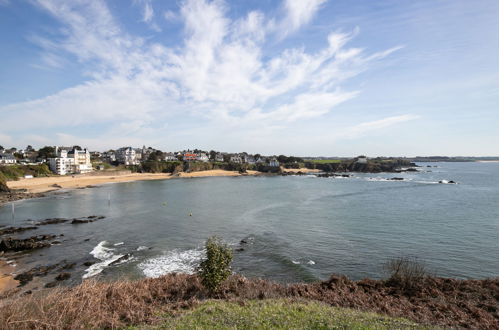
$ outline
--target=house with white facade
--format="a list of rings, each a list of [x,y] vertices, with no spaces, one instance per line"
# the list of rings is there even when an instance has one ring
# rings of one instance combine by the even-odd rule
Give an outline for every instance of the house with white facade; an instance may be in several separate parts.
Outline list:
[[[75,167],[73,173],[88,173],[92,171],[92,166],[90,153],[87,148],[82,150],[74,149],[67,153],[67,157],[69,158],[73,158],[74,160],[74,165]]]
[[[15,157],[12,154],[8,153],[0,153],[0,164],[15,164],[17,161]]]
[[[131,165],[139,165],[140,163],[139,158],[138,160],[137,154],[134,148],[130,147],[125,147],[118,149],[116,152],[116,160],[117,162],[128,166]]]
[[[230,162],[240,164],[242,163],[242,158],[238,155],[234,155],[230,157]]]
[[[197,155],[197,159],[198,161],[207,162],[209,161],[209,156],[208,158],[207,154],[203,153],[198,153]]]
[[[278,167],[279,165],[279,161],[274,157],[270,158],[268,161],[268,165],[272,167]]]
[[[90,153],[87,149],[79,150],[74,148],[69,151],[67,149],[69,148],[62,148],[56,147],[55,150],[56,157],[48,159],[49,167],[53,172],[59,175],[88,173],[93,170],[92,165],[90,159]]]
[[[215,161],[218,162],[224,162],[224,157],[222,153],[216,153],[215,157]]]
[[[178,159],[173,153],[169,152],[167,152],[166,154],[165,152],[164,159],[166,161],[177,161]]]

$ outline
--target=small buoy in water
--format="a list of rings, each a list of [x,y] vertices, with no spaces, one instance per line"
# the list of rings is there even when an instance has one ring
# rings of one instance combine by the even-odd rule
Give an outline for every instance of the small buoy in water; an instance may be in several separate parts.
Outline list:
[[[163,206],[166,206],[167,204],[167,202],[162,203]]]
[[[189,213],[189,216],[192,216],[192,213]]]

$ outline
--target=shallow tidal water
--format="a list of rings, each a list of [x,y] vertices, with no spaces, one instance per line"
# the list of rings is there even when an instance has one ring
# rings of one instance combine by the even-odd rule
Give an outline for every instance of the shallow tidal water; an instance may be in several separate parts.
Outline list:
[[[343,274],[353,279],[384,277],[383,265],[388,259],[402,256],[417,257],[437,276],[464,278],[499,277],[499,163],[436,163],[420,164],[419,172],[367,174],[356,173],[353,178],[317,178],[313,176],[259,177],[214,177],[110,184],[91,189],[75,190],[62,194],[15,203],[15,217],[13,221],[9,203],[0,208],[0,225],[29,225],[28,219],[38,220],[55,217],[72,218],[103,214],[107,219],[80,225],[62,224],[41,226],[39,230],[25,232],[21,237],[44,233],[63,234],[60,244],[28,254],[19,262],[19,267],[26,269],[39,265],[46,265],[65,260],[76,263],[71,281],[76,284],[84,277],[99,277],[107,279],[153,277],[170,272],[192,272],[203,255],[203,244],[207,237],[217,234],[239,251],[234,252],[233,271],[251,277],[261,277],[282,282],[310,281],[327,279],[331,274]],[[132,255],[129,259],[111,264],[126,253]],[[459,184],[437,184],[441,180],[454,180]],[[388,181],[393,177],[404,177],[404,181]],[[94,265],[87,267],[82,263],[96,260]]]

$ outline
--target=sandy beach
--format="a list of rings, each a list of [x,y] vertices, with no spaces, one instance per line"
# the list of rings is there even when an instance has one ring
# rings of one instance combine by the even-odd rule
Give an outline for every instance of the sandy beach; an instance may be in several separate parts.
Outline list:
[[[322,171],[318,169],[316,169],[301,168],[295,169],[290,169],[282,168],[282,171],[288,173],[296,173],[300,172],[305,173],[318,173]]]
[[[260,173],[256,171],[250,171],[246,174],[242,174],[236,171],[213,170],[186,173],[181,172],[176,175],[172,175],[168,173],[135,173],[120,175],[113,174],[109,175],[102,175],[96,176],[90,175],[60,176],[46,177],[27,179],[23,178],[17,181],[8,181],[7,184],[10,189],[25,189],[29,193],[40,193],[59,190],[60,189],[74,189],[109,183],[124,182],[147,180],[160,180],[169,179],[177,177],[187,177],[185,178],[200,177],[229,176],[256,175]]]
[[[12,275],[11,275],[14,270],[14,267],[8,264],[3,260],[0,260],[0,294],[1,294],[9,290],[14,288],[18,285],[18,281],[14,280]]]

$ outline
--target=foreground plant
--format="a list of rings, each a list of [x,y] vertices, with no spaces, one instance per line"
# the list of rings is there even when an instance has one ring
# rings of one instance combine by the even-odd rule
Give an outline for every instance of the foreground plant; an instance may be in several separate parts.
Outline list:
[[[232,249],[223,243],[221,239],[215,236],[211,236],[205,243],[206,257],[201,263],[199,267],[199,272],[203,285],[212,292],[216,291],[220,286],[232,273],[231,266],[233,255]]]

